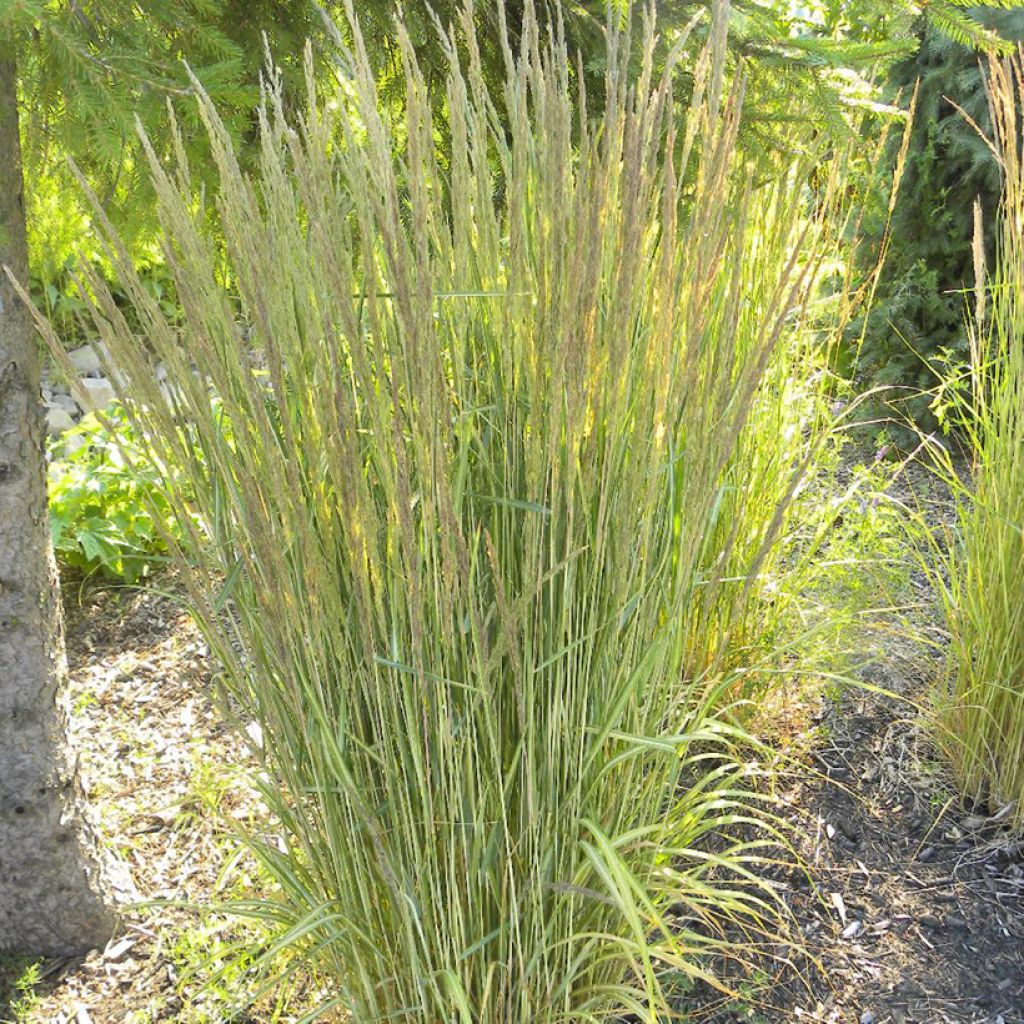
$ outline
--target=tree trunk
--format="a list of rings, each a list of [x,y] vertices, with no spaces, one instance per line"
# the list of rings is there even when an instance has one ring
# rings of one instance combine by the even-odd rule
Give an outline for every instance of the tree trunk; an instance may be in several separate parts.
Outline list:
[[[62,620],[48,526],[37,340],[28,315],[2,270],[5,264],[21,282],[27,282],[27,252],[13,44],[0,37],[0,950],[56,955],[78,952],[106,942],[113,930],[113,916],[104,904],[94,841],[83,819],[68,755],[63,713],[57,698],[66,676]]]

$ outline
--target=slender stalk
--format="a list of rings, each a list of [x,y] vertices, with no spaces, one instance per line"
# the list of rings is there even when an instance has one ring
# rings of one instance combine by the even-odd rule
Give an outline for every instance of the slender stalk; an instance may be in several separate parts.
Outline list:
[[[996,265],[987,278],[979,212],[976,221],[975,266],[978,280],[976,309],[971,324],[971,388],[954,394],[955,413],[974,453],[974,465],[967,481],[950,474],[957,500],[958,529],[949,552],[943,598],[951,640],[949,678],[940,696],[941,736],[953,760],[965,792],[1020,827],[1024,825],[1024,347],[1019,343],[1024,331],[1024,169],[1020,157],[1020,102],[1024,95],[1024,66],[1018,56],[990,62],[988,85],[995,135],[992,145],[1002,168],[1004,185]]]

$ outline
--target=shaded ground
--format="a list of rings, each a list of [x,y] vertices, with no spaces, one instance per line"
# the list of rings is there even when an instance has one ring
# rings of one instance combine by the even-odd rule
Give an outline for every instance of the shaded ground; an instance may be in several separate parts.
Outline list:
[[[803,773],[797,773],[782,796],[809,877],[794,871],[780,872],[779,883],[808,953],[785,966],[769,959],[760,964],[761,975],[733,971],[733,984],[745,997],[730,1001],[708,995],[700,1019],[716,1022],[780,1022],[796,1020],[872,1024],[1009,1024],[1024,1023],[1024,841],[1003,832],[999,816],[961,806],[927,738],[921,733],[918,709],[875,694],[851,689],[838,699],[826,701],[814,730],[817,738]],[[871,672],[873,683],[896,691],[916,682],[911,665],[890,664]]]

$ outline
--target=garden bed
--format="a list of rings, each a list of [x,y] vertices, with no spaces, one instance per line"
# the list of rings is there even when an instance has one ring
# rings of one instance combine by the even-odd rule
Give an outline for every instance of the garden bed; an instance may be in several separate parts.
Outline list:
[[[741,970],[735,962],[717,966],[738,995],[733,999],[705,990],[693,1019],[715,1022],[860,1022],[870,1024],[1020,1024],[1024,1021],[1024,841],[1007,833],[1000,814],[963,806],[920,718],[928,686],[940,666],[926,644],[875,632],[864,636],[866,688],[846,687],[815,698],[796,690],[764,710],[780,747],[776,793],[805,869],[779,865],[770,868],[793,914],[795,947],[776,944]],[[181,606],[174,580],[166,576],[141,591],[66,586],[73,739],[80,754],[80,777],[107,846],[127,876],[118,897],[127,904],[153,900],[207,904],[260,886],[242,859],[225,879],[220,872],[238,846],[225,822],[258,823],[261,803],[243,779],[250,756],[245,744],[221,723],[211,696],[212,667],[205,646]],[[8,961],[0,970],[0,999],[6,986],[16,998],[2,1019],[85,1024],[227,1020],[247,981],[232,972],[199,992],[205,958],[239,934],[238,925],[173,907],[126,909],[124,932],[103,952],[52,962]],[[276,1001],[265,1000],[238,1020],[287,1022],[300,1019],[315,994],[307,978]],[[920,603],[929,603],[919,578]],[[933,627],[918,622],[919,637]]]

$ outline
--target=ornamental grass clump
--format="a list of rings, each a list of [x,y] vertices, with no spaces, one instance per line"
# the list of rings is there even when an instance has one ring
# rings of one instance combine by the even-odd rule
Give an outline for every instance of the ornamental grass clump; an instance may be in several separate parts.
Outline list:
[[[504,124],[485,85],[469,12],[446,44],[450,63],[442,132],[408,39],[398,27],[407,93],[400,117],[383,109],[355,18],[350,49],[338,39],[339,88],[325,103],[312,88],[305,116],[290,119],[272,80],[260,113],[261,159],[251,177],[240,170],[224,127],[205,96],[199,102],[220,176],[214,198],[194,189],[182,149],[172,170],[150,155],[168,261],[183,312],[172,324],[143,286],[109,226],[104,240],[145,336],[137,336],[98,274],[84,282],[149,462],[161,470],[179,530],[169,533],[198,616],[221,663],[232,716],[261,730],[261,786],[273,823],[250,841],[279,887],[274,900],[246,908],[283,928],[267,957],[289,948],[326,977],[353,1020],[477,1024],[603,1021],[631,1011],[644,1020],[665,1019],[664,970],[699,978],[717,923],[774,914],[771,892],[749,871],[769,839],[728,840],[729,826],[757,815],[741,784],[750,751],[715,707],[715,658],[687,667],[709,590],[737,569],[730,538],[762,537],[748,552],[752,569],[779,508],[748,502],[714,548],[728,472],[778,339],[790,329],[814,272],[801,241],[796,179],[779,186],[766,245],[753,244],[766,196],[751,191],[735,153],[743,85],[722,86],[726,4],[717,3],[707,51],[685,71],[693,99],[682,108],[675,90],[681,46],[655,74],[650,23],[638,78],[627,76],[627,40],[609,30],[606,92],[597,105],[574,86],[564,40],[541,31],[528,5],[520,43],[505,45]]]
[[[974,455],[970,474],[963,479],[950,472],[957,504],[957,527],[945,566],[947,582],[942,591],[951,644],[949,677],[940,698],[941,736],[947,746],[965,793],[1020,827],[1024,825],[1024,344],[1024,165],[1021,161],[1020,103],[1024,96],[1024,65],[1020,56],[990,63],[988,85],[995,135],[993,145],[1004,179],[995,268],[987,280],[979,208],[976,212],[975,266],[977,282],[977,306],[970,325],[971,351],[970,387],[953,394],[955,418]]]

